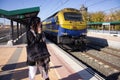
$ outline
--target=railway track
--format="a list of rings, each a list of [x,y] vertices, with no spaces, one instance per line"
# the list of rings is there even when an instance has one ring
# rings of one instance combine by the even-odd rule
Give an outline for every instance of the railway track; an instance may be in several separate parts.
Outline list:
[[[13,38],[14,41],[18,36],[16,28],[14,31],[13,37],[11,31],[10,32],[10,28],[4,29],[5,28],[1,29],[0,30],[0,44],[1,44],[5,45],[7,42],[8,41],[12,38],[11,37]],[[22,33],[19,32],[19,37]]]
[[[63,49],[76,58],[81,61],[88,65],[97,71],[101,74],[107,79],[105,80],[120,80],[120,51],[118,50],[107,47],[104,47],[104,49],[102,45],[102,47],[98,45],[94,45],[90,44],[87,46],[87,50],[86,52],[76,51],[70,51],[70,48],[69,47],[65,45],[66,46],[62,46]]]

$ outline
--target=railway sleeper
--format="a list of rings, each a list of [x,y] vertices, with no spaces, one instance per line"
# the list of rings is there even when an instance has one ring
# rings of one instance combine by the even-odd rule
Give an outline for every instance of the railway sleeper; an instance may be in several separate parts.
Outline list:
[[[120,73],[120,71],[110,66],[105,63],[103,63],[103,62],[96,59],[86,54],[86,52],[83,56],[83,53],[79,54],[79,58],[77,54],[76,56],[73,52],[72,55],[84,62],[90,66],[94,69],[96,70],[105,76],[107,77],[105,78],[110,78],[107,76],[113,75],[119,73]],[[120,78],[120,75],[116,76],[119,78]],[[118,78],[118,80],[119,80],[119,79]]]

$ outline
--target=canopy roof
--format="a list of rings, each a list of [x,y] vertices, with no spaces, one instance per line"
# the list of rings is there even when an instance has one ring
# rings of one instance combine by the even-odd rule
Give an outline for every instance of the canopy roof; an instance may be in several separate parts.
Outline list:
[[[20,23],[27,24],[28,24],[30,18],[38,15],[38,14],[40,10],[40,8],[38,7],[34,7],[32,8],[20,9],[16,10],[8,11],[0,9],[0,17],[8,18],[9,19]]]
[[[110,25],[119,24],[120,24],[120,21],[115,21],[113,22],[90,22],[86,24],[91,25],[101,25],[105,23],[109,23]]]

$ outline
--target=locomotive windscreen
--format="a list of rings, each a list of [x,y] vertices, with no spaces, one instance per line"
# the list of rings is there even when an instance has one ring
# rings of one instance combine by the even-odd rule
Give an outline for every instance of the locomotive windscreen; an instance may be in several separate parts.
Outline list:
[[[65,20],[74,21],[82,21],[82,15],[79,13],[70,12],[66,12],[65,14],[64,12],[64,16]]]

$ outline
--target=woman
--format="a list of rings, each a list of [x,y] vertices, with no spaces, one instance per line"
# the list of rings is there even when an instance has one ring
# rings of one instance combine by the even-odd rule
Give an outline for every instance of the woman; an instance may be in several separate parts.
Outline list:
[[[27,32],[27,45],[28,43],[27,48],[27,62],[29,69],[29,80],[34,80],[37,69],[37,67],[38,67],[42,76],[44,80],[49,80],[48,74],[49,64],[50,58],[49,57],[43,58],[40,60],[34,61],[36,60],[32,60],[33,55],[37,55],[36,54],[34,47],[37,45],[41,46],[42,42],[45,42],[45,37],[43,32],[42,31],[42,26],[40,20],[40,18],[38,17],[33,17],[32,19],[31,17],[30,24],[29,28],[30,28]],[[42,53],[42,51],[40,51],[42,47],[37,47],[39,48],[38,51],[40,53]]]

